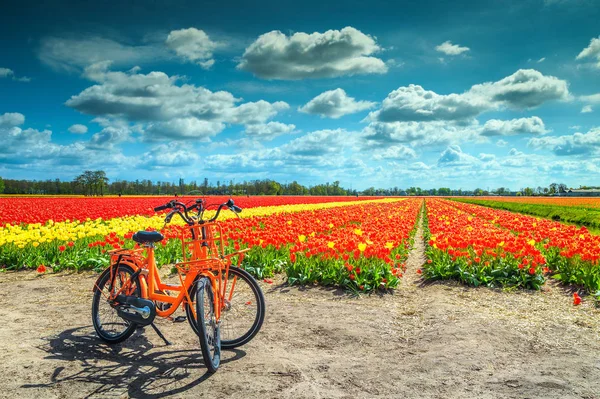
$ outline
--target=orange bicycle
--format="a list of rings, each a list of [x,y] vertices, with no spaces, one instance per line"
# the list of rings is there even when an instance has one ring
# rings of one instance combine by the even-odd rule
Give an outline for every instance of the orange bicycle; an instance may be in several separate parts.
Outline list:
[[[154,255],[154,244],[163,240],[163,235],[156,231],[139,231],[131,238],[143,247],[136,249],[120,249],[111,251],[111,264],[98,278],[93,288],[92,319],[95,330],[100,338],[110,344],[120,343],[130,337],[138,326],[151,326],[165,342],[170,344],[154,323],[155,316],[170,317],[181,305],[192,328],[199,338],[203,358],[209,371],[214,372],[219,368],[221,348],[230,349],[243,345],[251,340],[261,328],[265,315],[265,300],[259,285],[253,277],[240,267],[245,253],[248,249],[227,254],[224,253],[224,235],[217,219],[222,209],[226,208],[238,214],[242,210],[230,200],[218,206],[215,216],[207,221],[203,219],[204,212],[208,207],[203,199],[198,199],[190,206],[174,200],[154,209],[158,211],[171,209],[165,218],[165,226],[176,215],[180,216],[190,229],[191,240],[182,235],[183,262],[176,264],[180,284],[166,284],[161,281]],[[237,267],[231,261],[237,256]]]

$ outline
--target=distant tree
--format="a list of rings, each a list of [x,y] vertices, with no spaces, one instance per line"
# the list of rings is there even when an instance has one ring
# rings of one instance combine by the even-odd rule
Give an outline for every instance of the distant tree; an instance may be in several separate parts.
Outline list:
[[[550,194],[554,194],[558,192],[558,184],[556,183],[551,183],[549,186],[549,192]]]
[[[558,192],[561,193],[566,193],[568,189],[567,185],[563,183],[562,183],[558,185]]]
[[[0,194],[2,194],[4,192],[5,186],[3,179],[0,176]]]

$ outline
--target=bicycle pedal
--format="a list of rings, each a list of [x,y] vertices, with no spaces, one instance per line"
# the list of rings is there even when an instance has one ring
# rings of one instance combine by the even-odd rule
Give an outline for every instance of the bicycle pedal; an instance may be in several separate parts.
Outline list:
[[[178,323],[183,322],[187,320],[187,317],[185,316],[179,316],[175,317],[172,321],[175,323]]]

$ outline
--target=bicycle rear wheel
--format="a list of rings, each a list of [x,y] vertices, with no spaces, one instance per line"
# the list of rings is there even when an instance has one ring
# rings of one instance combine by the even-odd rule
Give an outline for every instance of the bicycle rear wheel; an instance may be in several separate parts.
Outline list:
[[[220,364],[221,345],[220,340],[220,330],[216,318],[214,306],[214,295],[210,279],[206,277],[198,279],[196,295],[196,304],[197,324],[199,335],[200,345],[205,365],[210,373],[216,372]]]
[[[259,331],[264,321],[266,308],[264,296],[260,287],[256,281],[248,272],[232,265],[229,270],[227,283],[225,289],[225,297],[220,319],[221,345],[222,349],[232,349],[248,343]],[[190,307],[186,305],[186,313],[192,329],[198,334],[194,317]],[[190,291],[190,298],[195,299],[196,286],[194,285]]]
[[[99,337],[106,342],[110,344],[120,343],[130,337],[136,329],[136,324],[122,318],[118,315],[117,310],[110,302],[107,298],[113,293],[117,292],[126,284],[130,284],[124,295],[135,296],[140,297],[141,291],[138,279],[131,281],[131,277],[134,273],[133,269],[126,265],[119,265],[114,276],[114,282],[110,282],[111,274],[109,270],[105,271],[99,278],[94,291],[92,306],[92,319],[94,328]]]

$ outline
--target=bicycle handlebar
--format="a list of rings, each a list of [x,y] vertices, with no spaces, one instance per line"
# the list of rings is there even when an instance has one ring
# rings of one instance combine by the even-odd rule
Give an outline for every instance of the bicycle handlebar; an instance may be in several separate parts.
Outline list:
[[[196,203],[188,207],[184,203],[173,200],[164,205],[159,206],[154,208],[154,212],[158,212],[167,209],[174,209],[165,216],[165,223],[170,223],[174,215],[179,215],[188,225],[192,225],[195,223],[193,218],[188,215],[188,211],[196,209],[198,212],[198,220],[201,216],[202,212],[206,209],[204,206],[204,201],[200,199],[195,201]],[[219,206],[214,217],[208,220],[208,222],[212,222],[216,221],[222,208],[226,207],[237,214],[243,211],[241,207],[235,205],[233,199],[230,198],[228,201],[220,205]],[[200,218],[199,222],[204,223]]]

